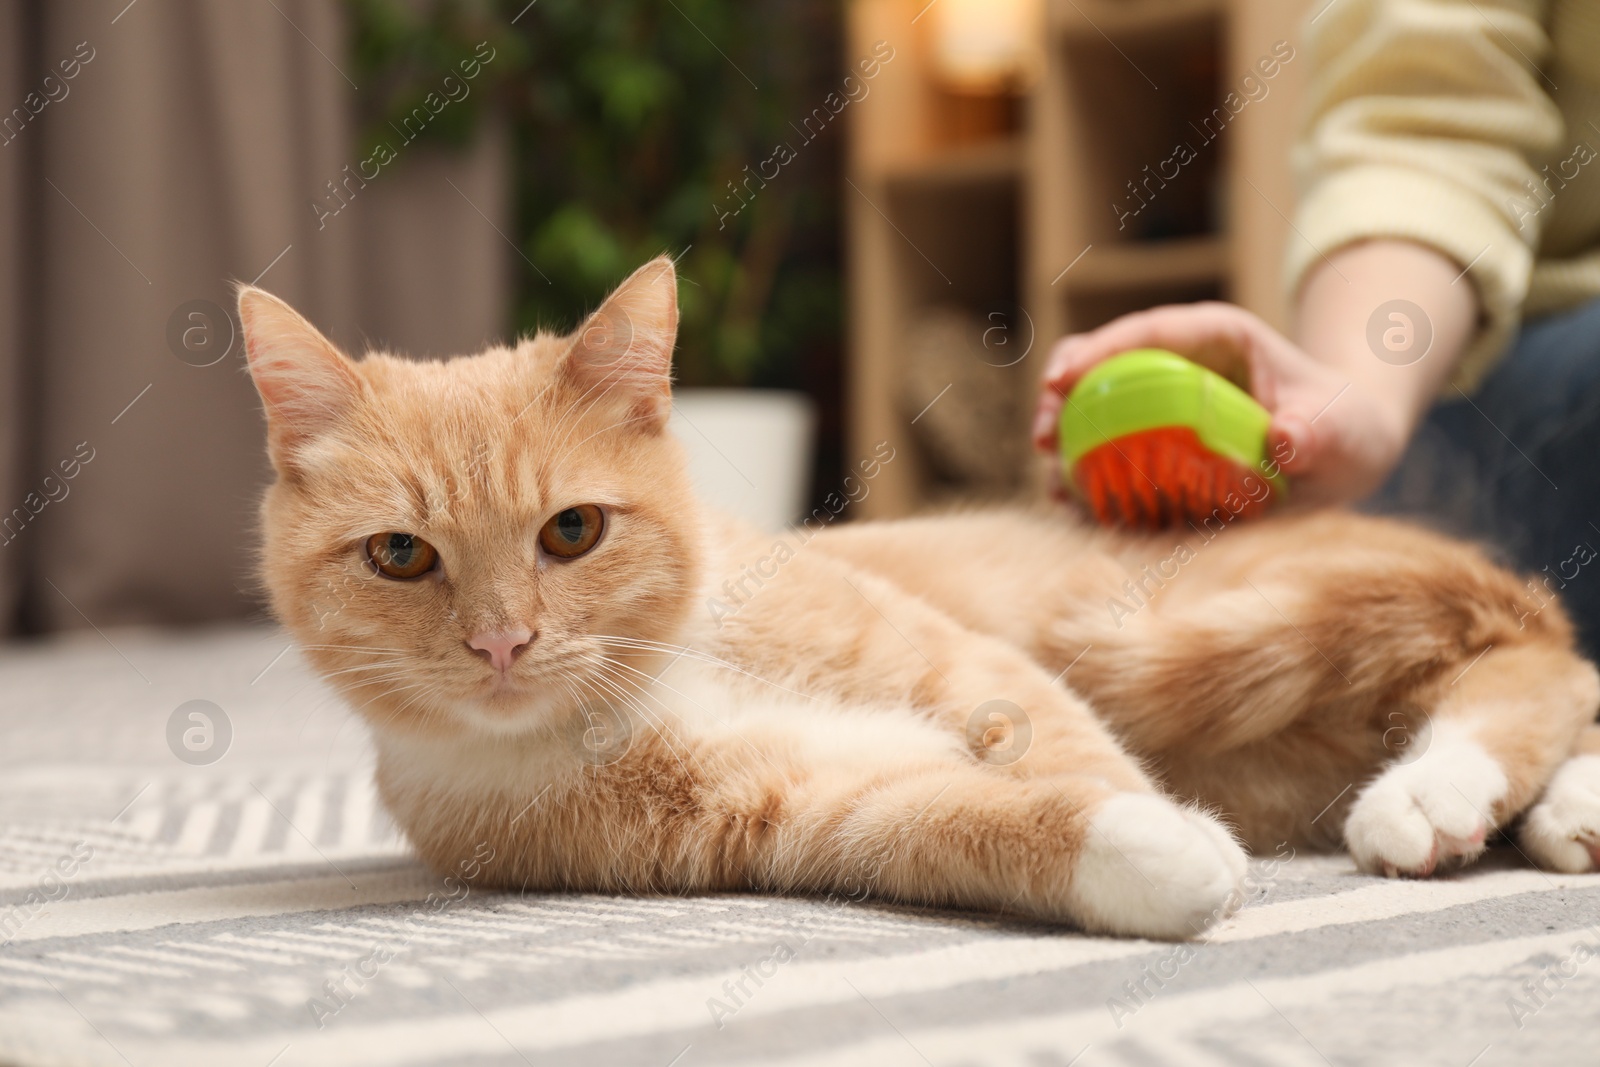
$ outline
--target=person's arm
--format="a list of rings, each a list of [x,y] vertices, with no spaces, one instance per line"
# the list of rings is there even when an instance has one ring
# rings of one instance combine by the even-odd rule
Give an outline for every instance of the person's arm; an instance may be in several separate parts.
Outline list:
[[[1297,302],[1295,335],[1299,348],[1349,383],[1309,415],[1303,410],[1305,397],[1274,412],[1273,434],[1290,443],[1297,458],[1286,465],[1287,472],[1315,477],[1312,502],[1352,499],[1376,488],[1394,465],[1423,417],[1453,377],[1479,326],[1479,304],[1474,286],[1461,266],[1430,248],[1406,241],[1376,240],[1341,248],[1310,271]],[[1373,419],[1346,417],[1339,405],[1371,405]],[[1323,469],[1333,461],[1348,468],[1342,471]]]
[[[1390,409],[1397,424],[1409,431],[1436,401],[1474,335],[1479,309],[1475,288],[1459,265],[1430,248],[1406,241],[1376,240],[1341,248],[1309,274],[1297,304],[1295,338],[1301,347],[1363,387]]]
[[[1389,300],[1408,299],[1434,311],[1436,307],[1414,294],[1442,299],[1438,313],[1453,305],[1442,288],[1461,275],[1453,290],[1474,287],[1479,312],[1449,370],[1419,402],[1475,389],[1516,331],[1551,196],[1534,161],[1568,150],[1583,131],[1564,129],[1563,116],[1549,94],[1553,87],[1539,65],[1555,52],[1546,26],[1547,0],[1360,0],[1331,5],[1307,29],[1304,48],[1311,73],[1304,102],[1304,126],[1291,155],[1303,194],[1296,208],[1285,268],[1287,291],[1295,295],[1301,318],[1296,335],[1310,350],[1349,371],[1384,371],[1358,359],[1371,349],[1359,340],[1369,314]],[[1353,270],[1343,268],[1343,257],[1369,255],[1351,246],[1368,241],[1420,247],[1410,259],[1393,259],[1375,250]],[[1385,388],[1404,388],[1401,375],[1378,375]],[[1432,249],[1443,262],[1431,267],[1420,248]],[[1454,321],[1434,321],[1443,342]],[[1340,360],[1335,348],[1358,356],[1355,366]],[[1346,289],[1345,301],[1333,297],[1334,284]]]

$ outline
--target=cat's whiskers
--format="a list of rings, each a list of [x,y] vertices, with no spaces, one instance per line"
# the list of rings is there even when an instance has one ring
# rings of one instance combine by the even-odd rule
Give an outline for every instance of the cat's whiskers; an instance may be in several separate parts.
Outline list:
[[[396,682],[416,679],[415,673],[403,668],[394,667],[390,665],[381,665],[383,673],[371,674],[365,676],[345,674],[341,671],[342,677],[325,676],[337,688],[352,691],[384,685]]]
[[[398,671],[404,669],[403,661],[396,659],[388,659],[378,662],[352,665],[332,671],[322,673],[322,678],[329,679],[352,673],[370,671],[393,670]]]
[[[665,716],[657,716],[644,706],[640,696],[647,695],[658,703],[666,714],[671,715],[670,709],[657,697],[642,690],[630,690],[620,681],[600,672],[588,680],[594,683],[605,686],[615,697],[640,715],[648,726],[661,738],[687,776],[688,770],[680,753],[691,755],[673,730],[673,736],[668,737],[667,722]],[[603,668],[607,664],[597,664]]]
[[[412,658],[408,655],[387,657],[379,662],[357,664],[322,673],[321,677],[342,689],[356,690],[416,677],[418,672]],[[431,678],[422,678],[421,682],[434,682]],[[351,677],[364,674],[368,677]]]
[[[362,706],[369,706],[376,701],[385,700],[392,695],[431,684],[426,681],[418,681],[405,686],[389,687],[380,692],[362,700]],[[361,683],[365,685],[378,683]]]
[[[687,700],[709,716],[732,731],[737,738],[776,770],[782,770],[770,757],[757,746],[746,738],[726,719],[718,715],[693,698],[659,679],[630,665],[596,653],[600,665],[611,669],[624,668],[646,679],[654,685],[658,685],[674,693]]]
[[[398,674],[358,681],[348,680],[340,684],[341,690],[353,695],[359,690],[383,686],[389,686],[395,683],[408,680],[409,675]],[[378,694],[374,699],[381,699],[387,691]],[[425,680],[414,684],[426,684]]]
[[[395,707],[378,709],[385,712],[391,721],[397,720],[408,708],[422,699],[433,695],[440,690],[439,684],[429,679],[407,685],[387,689],[362,702],[362,708],[372,708],[377,701],[386,701],[397,694],[414,690],[418,691]]]
[[[410,650],[375,646],[366,646],[335,644],[304,644],[299,646],[303,650],[349,651],[354,652],[407,654]]]
[[[394,714],[398,716],[414,706],[423,707],[422,701],[433,697],[444,690],[438,683],[427,683],[419,687],[418,691],[404,701],[395,709]],[[399,692],[403,690],[395,690]]]
[[[653,686],[659,686],[681,697],[707,713],[711,714],[708,709],[683,692],[660,680],[658,676],[650,674],[630,664],[601,652],[592,651],[585,654],[588,661],[599,668],[612,673],[614,677],[641,693],[646,694],[660,702],[659,698],[648,690]],[[637,682],[618,672],[624,670],[642,680]]]
[[[610,705],[610,699],[607,694],[578,679],[572,678],[558,678],[556,681],[569,698],[573,709],[580,709],[593,703],[598,699]],[[580,775],[586,787],[593,784],[593,778]]]
[[[590,636],[597,640],[624,647],[667,653],[693,658],[699,662],[735,672],[795,696],[811,701],[817,700],[814,696],[794,690],[745,669],[733,663],[692,647],[611,635],[594,634]]]
[[[568,678],[558,677],[551,680],[558,685],[569,703],[567,710],[572,710],[582,707],[590,698],[585,696],[583,692]]]

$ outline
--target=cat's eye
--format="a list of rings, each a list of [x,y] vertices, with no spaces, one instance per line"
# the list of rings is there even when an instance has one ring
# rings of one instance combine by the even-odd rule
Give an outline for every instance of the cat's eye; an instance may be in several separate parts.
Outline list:
[[[413,534],[390,531],[372,535],[366,542],[366,551],[369,559],[378,572],[389,578],[404,580],[417,578],[432,570],[438,561],[438,553],[431,544]]]
[[[604,522],[603,513],[598,506],[587,504],[566,509],[550,519],[541,530],[539,536],[540,543],[546,552],[561,559],[576,558],[591,550],[598,542],[603,532]]]

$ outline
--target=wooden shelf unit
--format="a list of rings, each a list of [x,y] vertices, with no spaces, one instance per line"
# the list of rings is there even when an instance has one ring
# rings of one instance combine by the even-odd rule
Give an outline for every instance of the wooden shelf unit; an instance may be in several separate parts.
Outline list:
[[[1060,35],[1074,35],[1114,40],[1119,38],[1179,35],[1214,22],[1227,14],[1228,0],[1075,0],[1071,3],[1058,2],[1047,4],[1044,11],[1048,32]]]
[[[1009,137],[989,142],[955,147],[938,152],[926,158],[891,167],[882,176],[890,186],[957,190],[974,186],[1015,184],[1021,180],[1026,158],[1026,142],[1020,137]]]
[[[1240,303],[1282,329],[1288,322],[1279,276],[1295,198],[1288,160],[1306,69],[1298,31],[1311,0],[1043,0],[1039,72],[1021,101],[1022,129],[975,144],[954,144],[941,121],[941,95],[928,47],[926,0],[853,0],[849,8],[848,58],[869,55],[876,41],[888,41],[896,50],[853,113],[849,132],[847,206],[850,339],[850,451],[864,456],[885,439],[898,450],[858,509],[864,516],[889,517],[963,498],[1033,495],[1043,468],[1019,470],[1013,485],[952,485],[935,479],[917,445],[916,404],[904,395],[913,327],[933,309],[956,308],[990,318],[1011,307],[1008,341],[1030,354],[1012,366],[983,372],[982,388],[1014,391],[1028,415],[1037,380],[1054,339],[1156,304],[1220,298]],[[1289,41],[1296,53],[1235,116],[1206,118],[1250,75],[1278,41]],[[1028,433],[1028,417],[998,432],[995,446],[1013,447]],[[1191,145],[1190,157],[1172,175],[1179,141]],[[937,403],[969,401],[954,389]]]

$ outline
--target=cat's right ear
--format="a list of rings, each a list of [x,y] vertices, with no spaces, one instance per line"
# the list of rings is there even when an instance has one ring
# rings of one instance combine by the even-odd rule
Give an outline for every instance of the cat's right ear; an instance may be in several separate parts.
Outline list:
[[[562,372],[586,404],[618,406],[626,417],[621,421],[651,432],[662,432],[671,410],[671,369],[678,322],[677,280],[673,260],[664,254],[646,264],[625,279],[577,331],[562,364]]]
[[[361,384],[349,359],[283,300],[252,286],[240,286],[238,297],[248,367],[267,411],[269,456],[279,469],[290,464],[296,451],[309,441],[337,427],[361,398]]]

